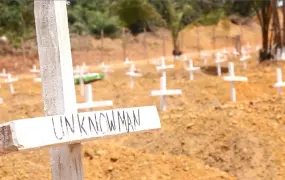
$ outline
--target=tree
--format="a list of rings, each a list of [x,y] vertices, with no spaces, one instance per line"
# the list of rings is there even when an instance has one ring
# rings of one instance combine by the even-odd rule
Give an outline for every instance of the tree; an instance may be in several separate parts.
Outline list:
[[[270,28],[270,24],[272,17],[273,12],[272,8],[272,4],[271,1],[267,0],[262,1],[258,0],[252,0],[251,2],[254,9],[256,13],[261,27],[262,35],[262,48],[259,53],[259,57],[260,61],[263,61],[271,58],[272,56],[272,54],[270,48],[269,34]]]
[[[154,22],[154,24],[160,25],[164,24],[164,22],[162,18],[158,12],[156,10],[147,0],[120,0],[116,3],[114,3],[113,8],[114,12],[119,16],[120,20],[124,23],[123,25],[129,28],[133,34],[136,34],[143,31],[143,28],[147,27],[150,22]]]
[[[13,1],[9,1],[5,3],[0,3],[0,10],[1,14],[0,21],[0,34],[5,34],[15,47],[19,47],[21,44],[23,56],[25,61],[26,57],[25,56],[25,40],[29,38],[30,36],[34,31],[33,4],[33,0],[15,0]]]
[[[101,30],[104,30],[104,34],[107,36],[114,37],[116,36],[120,29],[120,23],[118,17],[115,15],[111,14],[110,5],[115,2],[112,0],[98,0],[94,1],[84,0],[78,1],[72,1],[68,10],[68,18],[71,32],[82,35],[89,34],[96,35],[94,36],[100,37]]]
[[[180,56],[182,53],[180,49],[178,37],[180,32],[184,26],[183,23],[183,17],[192,10],[191,6],[186,4],[184,6],[182,10],[179,8],[179,4],[178,4],[175,2],[170,0],[166,0],[161,2],[164,7],[165,11],[166,23],[168,27],[171,32],[172,41],[173,45],[173,49],[172,54],[175,56]]]

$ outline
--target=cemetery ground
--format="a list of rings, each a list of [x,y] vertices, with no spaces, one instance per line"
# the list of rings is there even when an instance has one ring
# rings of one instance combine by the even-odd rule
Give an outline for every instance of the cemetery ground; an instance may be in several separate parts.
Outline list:
[[[280,67],[285,73],[285,63],[268,62],[260,64],[253,58],[248,61],[248,67],[244,70],[241,62],[235,59],[235,75],[248,77],[249,82],[236,82],[237,103],[232,103],[230,99],[230,84],[217,76],[214,61],[209,59],[207,67],[203,67],[203,61],[194,59],[194,65],[202,67],[200,71],[196,71],[194,81],[189,81],[189,72],[185,71],[181,66],[167,71],[167,89],[182,89],[182,96],[167,96],[167,112],[159,111],[162,125],[161,130],[101,139],[85,143],[82,150],[85,179],[89,180],[102,179],[108,179],[112,180],[125,179],[145,180],[152,179],[175,179],[179,180],[202,179],[209,180],[236,179],[247,180],[258,179],[267,180],[271,179],[278,180],[285,179],[285,112],[284,108],[285,96],[279,96],[273,85],[276,81],[276,68]],[[129,77],[125,75],[126,67],[119,67],[105,79],[92,83],[94,100],[113,100],[113,106],[104,109],[155,105],[159,108],[159,97],[150,96],[151,91],[160,88],[159,82],[161,73],[156,71],[155,66],[146,63],[137,65],[143,76],[135,79],[134,89],[129,88]],[[39,117],[44,116],[41,87],[41,83],[34,83],[31,76],[20,76],[20,81],[14,83],[15,94],[11,95],[7,84],[3,84],[0,91],[4,101],[0,109],[0,118],[2,122],[31,117]],[[50,179],[50,163],[48,149],[21,152],[0,157],[0,179],[6,180],[23,179],[35,179],[39,180]],[[79,88],[76,86],[77,102],[84,102],[84,97],[80,97]],[[227,75],[228,62],[222,64],[223,70],[223,77]],[[94,72],[98,71],[95,66]]]

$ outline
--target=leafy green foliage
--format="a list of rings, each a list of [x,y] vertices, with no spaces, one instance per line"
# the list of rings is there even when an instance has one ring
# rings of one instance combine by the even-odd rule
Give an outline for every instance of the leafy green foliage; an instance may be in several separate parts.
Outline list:
[[[68,16],[70,27],[71,32],[73,32],[79,34],[89,34],[97,36],[101,35],[100,34],[101,30],[104,30],[104,34],[107,36],[111,37],[115,37],[118,33],[120,29],[120,24],[119,20],[117,16],[111,15],[110,10],[107,3],[112,3],[112,1],[105,0],[105,1],[100,0],[94,1],[85,0],[81,0],[76,2],[72,2],[71,6],[68,9]]]
[[[122,25],[126,26],[131,29],[133,33],[141,32],[143,28],[146,27],[149,22],[155,22],[156,25],[165,23],[160,15],[152,5],[148,1],[144,0],[119,0],[118,3],[114,4],[113,9],[115,13],[119,16],[120,20],[125,24]]]
[[[22,39],[27,39],[32,32],[34,32],[34,22],[33,18],[34,14],[33,7],[33,0],[17,0],[13,1],[9,1],[6,3],[0,3],[0,10],[1,14],[0,19],[0,34],[6,35],[11,41],[13,45],[17,47],[19,46]]]
[[[79,0],[77,1],[72,1],[68,8],[68,17],[70,28],[70,32],[83,35],[89,34],[99,38],[102,28],[104,31],[104,35],[110,37],[117,37],[122,26],[129,28],[135,34],[143,31],[143,28],[147,28],[147,30],[152,30],[156,27],[164,26],[170,29],[174,38],[173,43],[177,41],[179,31],[187,25],[192,24],[212,25],[217,23],[220,19],[232,14],[238,14],[242,16],[249,16],[255,13],[254,8],[252,1],[212,0],[92,0]],[[11,1],[0,2],[0,9],[1,13],[0,20],[0,35],[6,35],[16,46],[20,44],[21,40],[27,39],[35,34],[33,4],[34,0],[9,0]],[[257,2],[262,3],[263,1]]]

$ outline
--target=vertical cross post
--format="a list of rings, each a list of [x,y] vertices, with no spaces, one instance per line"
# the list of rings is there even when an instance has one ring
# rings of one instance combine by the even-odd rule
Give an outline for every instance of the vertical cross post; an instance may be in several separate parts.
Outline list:
[[[5,68],[3,68],[2,70],[2,74],[1,72],[0,75],[2,77],[7,77],[8,75]]]
[[[164,67],[165,67],[166,63],[165,65],[165,59],[163,55],[161,58],[161,66]],[[162,72],[162,77],[165,77],[166,79],[166,72],[164,69]]]
[[[11,94],[14,94],[15,93],[14,88],[12,83],[19,80],[17,79],[19,78],[12,78],[12,76],[13,75],[9,74],[7,75],[7,79],[3,81],[9,84],[9,86]]]
[[[205,53],[202,54],[203,59],[203,63],[205,67],[207,64],[207,54]]]
[[[80,95],[83,96],[84,96],[84,82],[83,77],[84,79],[83,75],[84,77],[84,67],[81,66],[80,69],[79,79],[80,87]]]
[[[73,71],[68,24],[66,4],[66,0],[62,1],[51,0],[41,1],[34,0],[34,6],[35,20],[37,39],[38,51],[40,63],[44,108],[46,116],[69,114],[70,113],[77,113],[75,91],[73,75]],[[83,170],[81,154],[81,144],[74,144],[66,145],[67,144],[49,148],[50,155],[52,178],[54,180],[83,180]]]
[[[217,75],[220,76],[221,76],[222,73],[221,68],[221,63],[222,63],[226,61],[224,57],[222,59],[222,54],[220,53],[216,53],[216,57],[217,71]]]
[[[126,75],[130,76],[130,88],[133,89],[134,87],[134,79],[132,78],[136,77],[140,77],[143,76],[139,73],[136,73],[135,65],[133,64],[132,63],[129,69],[129,72],[126,73]]]
[[[276,71],[276,76],[277,80],[276,78],[277,82],[274,84],[275,88],[276,86],[279,94],[280,96],[282,93],[282,87],[285,87],[285,82],[283,82],[282,77],[282,72],[280,68],[277,68]]]
[[[161,102],[160,107],[163,112],[164,111],[166,110],[166,98],[164,94],[165,92],[166,94],[166,76],[162,76],[160,79],[160,88],[162,92],[161,95],[160,99],[161,98],[160,104]]]
[[[276,69],[277,77],[277,82],[282,82],[282,73],[280,68],[278,68]],[[282,87],[278,87],[278,91],[280,95],[282,92]]]
[[[160,96],[160,108],[162,111],[166,111],[166,96],[171,95],[178,95],[182,94],[182,91],[180,90],[168,90],[166,87],[166,76],[162,76],[160,79],[160,90],[157,90],[151,91],[151,96]]]
[[[188,71],[189,71],[190,75],[189,77],[191,81],[194,80],[194,73],[193,75],[194,71],[201,69],[199,68],[201,67],[194,67],[193,65],[193,61],[191,58],[189,61],[189,67],[185,69]]]
[[[229,81],[231,83],[230,92],[231,100],[234,102],[236,102],[236,93],[235,86],[234,82],[239,81],[243,82],[248,81],[248,78],[246,77],[239,76],[235,76],[234,70],[234,66],[233,62],[229,62],[228,66],[229,72],[229,76],[225,76],[223,79],[226,81]]]
[[[92,85],[91,84],[87,84],[85,87],[85,97],[86,103],[92,103],[93,99],[92,89]],[[88,111],[91,111],[92,109],[93,108],[88,108]]]
[[[231,93],[230,91],[231,96],[231,100],[234,102],[236,102],[236,91],[234,83],[234,81],[231,81],[231,85],[230,89]],[[235,77],[234,68],[234,64],[231,62],[230,61],[228,66],[229,70],[229,76],[231,77]]]

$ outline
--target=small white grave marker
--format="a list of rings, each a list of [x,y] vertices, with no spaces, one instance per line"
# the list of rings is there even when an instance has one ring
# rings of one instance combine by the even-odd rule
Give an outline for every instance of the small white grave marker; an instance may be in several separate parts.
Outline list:
[[[183,61],[183,65],[185,69],[187,66],[187,55],[184,55]]]
[[[79,78],[80,91],[80,95],[83,96],[84,96],[84,82],[83,77],[84,79],[84,74],[85,70],[83,66],[79,67],[80,66],[76,66],[76,70],[73,72],[77,74],[74,75],[75,78]],[[79,75],[78,73],[79,71]]]
[[[3,100],[0,96],[0,104],[4,103],[3,102]]]
[[[203,63],[205,67],[207,64],[207,62],[208,54],[203,52],[201,55],[203,58]]]
[[[73,72],[75,75],[80,75],[80,66],[76,65],[75,71],[74,69]]]
[[[134,61],[129,61],[129,59],[127,57],[124,62],[124,64],[128,66],[134,63],[132,62]]]
[[[30,72],[34,73],[35,76],[34,81],[35,82],[41,82],[41,78],[37,76],[40,75],[40,71],[41,70],[37,69],[36,65],[33,65],[33,69],[30,70]]]
[[[88,73],[90,68],[90,67],[85,64],[85,62],[83,62],[82,66],[85,73]]]
[[[92,108],[108,106],[112,106],[113,104],[113,102],[111,101],[93,101],[92,86],[91,84],[87,84],[86,86],[85,84],[85,97],[86,101],[85,103],[81,103],[77,104],[77,108],[78,110],[81,109],[88,109],[90,112]]]
[[[221,71],[221,63],[225,62],[226,60],[224,56],[222,58],[222,54],[220,53],[216,53],[216,59],[215,63],[217,64],[217,75],[220,76],[221,76],[222,72]]]
[[[8,77],[8,75],[5,68],[3,68],[1,74],[0,72],[0,77]]]
[[[166,77],[166,71],[167,69],[171,69],[175,67],[174,66],[173,64],[169,65],[167,65],[165,64],[165,60],[163,56],[161,58],[161,66],[158,66],[156,67],[157,71],[162,71],[162,76],[165,77]]]
[[[100,66],[102,70],[102,71],[105,75],[105,77],[106,77],[108,73],[113,72],[113,70],[107,65],[106,65],[102,62]]]
[[[194,67],[193,65],[193,61],[191,58],[189,61],[189,67],[185,69],[188,71],[189,71],[190,75],[190,79],[191,81],[194,80],[194,73],[193,75],[194,71],[201,69],[199,68],[201,67]]]
[[[151,96],[160,96],[160,109],[163,111],[167,110],[166,109],[166,96],[171,95],[181,95],[182,93],[182,91],[180,90],[167,90],[166,87],[166,76],[162,76],[160,79],[160,90],[157,90],[151,91]]]
[[[240,60],[243,64],[243,68],[246,69],[247,67],[247,60],[251,58],[251,56],[249,55],[242,54],[242,58],[241,56]]]
[[[4,80],[4,82],[9,84],[10,90],[10,91],[13,95],[15,92],[14,93],[14,88],[12,83],[18,81],[19,78],[12,78],[12,75],[10,74],[9,73],[7,79]]]
[[[276,71],[276,75],[277,81],[274,85],[274,87],[276,87],[278,91],[278,92],[281,96],[282,92],[282,87],[285,87],[285,82],[283,82],[282,77],[282,72],[280,68],[277,68]]]
[[[229,76],[225,76],[223,79],[226,81],[230,81],[231,83],[231,93],[230,91],[231,96],[231,100],[234,102],[236,102],[236,92],[234,82],[240,81],[243,82],[248,81],[248,78],[247,77],[235,76],[234,69],[234,64],[231,62],[230,61],[228,66],[229,70]]]
[[[233,49],[232,54],[235,56],[239,56],[240,53],[235,49]]]
[[[141,74],[136,72],[135,66],[133,63],[130,67],[129,72],[126,73],[126,75],[130,76],[130,88],[133,88],[134,86],[134,81],[133,77],[141,77],[142,75]]]

